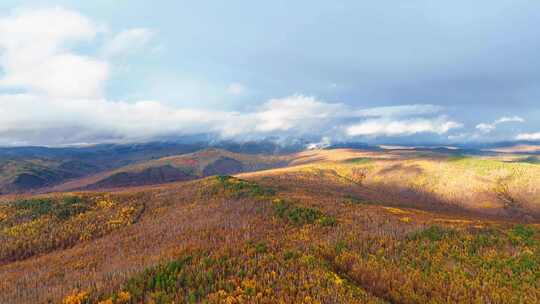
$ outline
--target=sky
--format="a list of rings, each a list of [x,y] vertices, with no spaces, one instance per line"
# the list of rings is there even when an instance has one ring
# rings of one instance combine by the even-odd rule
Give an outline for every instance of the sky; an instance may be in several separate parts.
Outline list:
[[[1,0],[0,5],[0,146],[87,144],[109,142],[137,142],[207,133],[223,139],[240,141],[268,138],[309,138],[315,142],[354,141],[372,143],[435,143],[448,144],[540,139],[540,2],[519,0],[436,1],[422,0],[398,1],[381,0],[377,1],[179,1],[107,0],[77,1]]]

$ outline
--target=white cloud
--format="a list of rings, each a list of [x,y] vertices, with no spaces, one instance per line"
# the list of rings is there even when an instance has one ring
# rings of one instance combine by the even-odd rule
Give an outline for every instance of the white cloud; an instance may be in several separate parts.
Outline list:
[[[430,133],[442,135],[453,129],[463,127],[460,123],[450,120],[445,115],[439,115],[444,109],[443,107],[429,104],[414,104],[409,105],[378,107],[354,111],[356,116],[368,118],[360,123],[351,125],[346,128],[346,133],[350,136],[367,136],[371,137],[388,136],[404,136],[422,133]]]
[[[520,122],[520,123],[525,121],[524,119],[518,116],[513,116],[509,117],[505,116],[496,120],[492,123],[481,123],[477,125],[476,124],[476,129],[483,133],[489,133],[495,130],[499,124],[513,122]]]
[[[135,28],[131,29],[125,30],[116,35],[103,47],[102,52],[103,56],[107,57],[111,57],[133,53],[140,50],[145,48],[149,43],[154,35],[155,34],[153,30],[146,28]]]
[[[427,118],[420,118],[401,120],[393,120],[385,118],[377,119],[370,119],[360,123],[348,127],[346,131],[349,136],[390,136],[411,135],[419,133],[429,133],[444,134],[453,129],[461,127],[461,124],[447,119],[444,115],[438,117],[429,119]]]
[[[482,132],[487,133],[491,132],[496,129],[496,125],[494,124],[481,123],[477,125],[476,124],[476,129],[480,130]]]
[[[22,10],[4,18],[0,19],[0,64],[4,71],[4,77],[0,79],[0,87],[8,87],[21,88],[34,92],[56,97],[75,97],[84,98],[101,96],[103,91],[104,83],[108,76],[108,63],[92,58],[75,54],[69,51],[69,47],[78,42],[92,40],[99,29],[87,18],[75,12],[59,8],[33,11]]]
[[[310,150],[319,149],[323,149],[328,147],[331,146],[332,141],[330,137],[326,136],[325,136],[318,142],[313,143],[309,143],[306,147],[306,149]]]
[[[441,112],[444,108],[440,106],[427,104],[414,104],[412,105],[391,106],[385,107],[378,107],[360,110],[355,112],[358,116],[373,117],[396,117],[415,116],[419,116],[431,114],[435,114]]]
[[[301,95],[295,95],[279,99],[272,99],[265,103],[260,111],[254,114],[258,122],[255,130],[264,132],[275,131],[286,131],[294,128],[308,130],[315,125],[321,126],[326,120],[333,119],[340,115],[344,108],[342,104],[325,103],[317,100],[313,97]]]
[[[123,141],[144,140],[157,136],[190,134],[201,132],[219,132],[223,124],[232,119],[233,112],[215,112],[208,110],[200,110],[168,107],[158,101],[140,101],[133,103],[108,101],[103,99],[79,99],[75,100],[53,99],[42,99],[37,95],[20,95],[6,95],[0,96],[0,134],[2,139],[16,137],[31,142],[47,141],[55,144],[66,143],[99,141],[105,139],[111,139]]]
[[[523,133],[516,136],[516,140],[520,140],[531,141],[540,140],[540,132],[536,132],[538,133]]]
[[[11,55],[15,51],[24,53],[27,60],[35,60],[40,58],[39,54],[47,55],[58,52],[64,47],[66,42],[93,39],[99,29],[92,21],[74,11],[56,7],[56,8],[37,10],[19,10],[8,16],[0,19],[0,45],[4,49]]]
[[[60,8],[31,11],[19,11],[0,19],[0,68],[5,72],[0,81],[0,88],[15,88],[24,92],[19,94],[0,94],[0,144],[65,144],[86,142],[123,141],[140,141],[162,136],[169,136],[199,133],[216,133],[228,138],[251,137],[270,135],[319,135],[326,138],[319,144],[327,144],[331,138],[353,136],[397,136],[424,133],[443,134],[461,125],[438,114],[444,109],[433,105],[410,105],[364,109],[347,106],[341,103],[329,103],[313,97],[299,94],[269,100],[253,111],[243,113],[231,111],[204,110],[170,106],[155,100],[146,100],[131,102],[107,100],[103,93],[109,74],[110,61],[115,56],[147,45],[153,33],[147,29],[131,29],[120,33],[102,47],[97,46],[101,53],[93,56],[77,54],[75,45],[81,42],[97,43],[95,38],[100,32],[100,27],[90,20],[76,12]],[[243,95],[247,89],[242,83],[233,83],[227,88],[228,94]],[[357,125],[350,122],[362,119]]]
[[[237,96],[242,95],[246,93],[247,89],[243,84],[239,83],[232,83],[230,84],[229,84],[226,90],[228,94],[234,95]]]
[[[522,118],[518,116],[514,116],[508,117],[504,116],[506,117],[502,117],[495,121],[495,124],[497,124],[509,122],[524,122],[526,121]]]
[[[106,63],[87,57],[67,53],[50,56],[42,62],[31,67],[25,67],[8,76],[0,82],[0,84],[7,86],[23,87],[38,92],[57,97],[97,97],[102,95],[103,90],[108,74],[108,66]]]
[[[298,136],[305,135],[321,135],[329,137],[356,136],[360,135],[375,136],[398,136],[427,132],[442,134],[460,125],[445,118],[400,120],[370,119],[345,130],[343,119],[346,109],[344,105],[319,101],[313,97],[298,95],[269,100],[253,112],[243,113],[228,111],[201,110],[168,106],[156,101],[140,101],[133,103],[108,101],[104,99],[65,99],[43,98],[39,95],[22,94],[18,95],[0,95],[0,132],[1,144],[16,142],[24,142],[36,144],[66,144],[78,142],[123,141],[142,141],[161,136],[169,136],[202,133],[216,133],[226,138],[252,138],[266,135],[293,134]]]

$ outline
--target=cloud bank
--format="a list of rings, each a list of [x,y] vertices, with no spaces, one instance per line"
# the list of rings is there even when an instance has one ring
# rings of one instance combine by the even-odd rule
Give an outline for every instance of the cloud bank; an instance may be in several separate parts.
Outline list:
[[[431,119],[422,118],[398,120],[384,119],[374,119],[365,121],[351,126],[347,128],[347,134],[353,136],[387,136],[410,135],[421,133],[435,133],[440,135],[444,134],[453,129],[463,127],[460,123],[450,120],[445,116],[441,116]]]
[[[148,49],[155,34],[153,29],[135,28],[113,33],[105,26],[75,11],[58,7],[38,10],[18,10],[0,19],[0,66],[3,72],[0,76],[0,145],[24,145],[37,144],[56,145],[84,143],[142,141],[160,137],[212,133],[228,139],[253,139],[271,136],[305,136],[318,137],[325,146],[331,139],[368,140],[375,138],[426,135],[447,139],[455,130],[465,127],[462,123],[451,118],[444,107],[430,104],[415,104],[380,107],[364,107],[352,106],[339,102],[329,102],[310,95],[297,94],[266,100],[246,112],[180,107],[154,100],[125,101],[108,99],[105,92],[117,57]],[[504,117],[490,124],[479,124],[476,129],[490,131],[500,123],[524,121],[518,117]],[[231,83],[227,88],[227,93],[235,96],[244,95],[248,89],[242,83]],[[80,51],[90,44],[95,51]],[[536,134],[523,134],[519,136],[533,138]]]
[[[477,125],[476,124],[476,129],[483,133],[489,133],[495,130],[499,124],[514,122],[521,123],[525,122],[526,121],[522,118],[518,116],[513,116],[509,117],[505,116],[506,117],[502,117],[491,123],[481,123]]]
[[[519,134],[516,136],[516,140],[531,141],[536,141],[540,140],[540,132],[536,132],[538,133],[525,133]]]

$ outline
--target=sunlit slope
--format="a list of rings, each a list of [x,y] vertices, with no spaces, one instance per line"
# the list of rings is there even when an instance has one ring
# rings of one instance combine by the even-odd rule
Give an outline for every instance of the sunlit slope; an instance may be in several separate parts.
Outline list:
[[[495,157],[485,158],[448,155],[444,154],[409,151],[367,152],[351,150],[320,150],[300,153],[292,163],[296,166],[268,171],[244,174],[239,176],[279,185],[292,191],[298,187],[306,187],[317,191],[333,187],[367,201],[423,208],[430,210],[462,210],[523,220],[533,220],[538,218],[540,210],[540,166],[531,161],[515,161],[520,159],[513,157],[511,162],[499,160]]]

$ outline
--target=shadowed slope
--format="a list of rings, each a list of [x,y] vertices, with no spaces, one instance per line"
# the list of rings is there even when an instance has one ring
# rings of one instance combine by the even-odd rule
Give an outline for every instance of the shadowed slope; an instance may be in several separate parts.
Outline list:
[[[60,186],[56,189],[68,190],[66,189],[100,189],[147,185],[160,184],[169,182],[190,180],[213,175],[232,174],[286,166],[290,156],[275,156],[240,154],[218,149],[207,149],[192,153],[183,155],[166,157],[136,164],[120,168],[104,174],[100,174],[95,178],[87,178],[79,180],[79,182],[72,182],[66,187]]]
[[[192,152],[202,148],[202,145],[195,144],[163,143],[157,142],[153,143],[117,145],[99,145],[83,147],[65,148],[30,147],[0,148],[0,194],[13,193],[25,193],[42,191],[46,188],[54,187],[67,181],[84,177],[142,161],[166,156]]]

